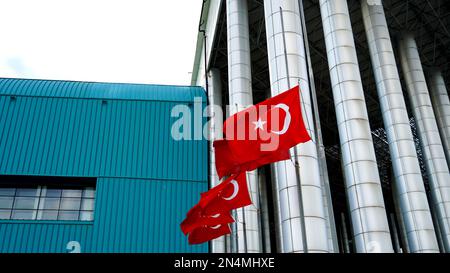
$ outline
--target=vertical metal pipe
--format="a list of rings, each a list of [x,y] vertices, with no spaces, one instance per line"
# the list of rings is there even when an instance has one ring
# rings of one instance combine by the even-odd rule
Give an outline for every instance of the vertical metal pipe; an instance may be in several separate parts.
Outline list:
[[[430,97],[422,67],[416,43],[412,34],[406,33],[399,39],[400,55],[400,59],[406,83],[408,95],[410,100],[418,131],[422,150],[424,154],[425,164],[430,184],[432,200],[432,209],[435,209],[438,219],[446,252],[450,252],[450,175],[435,116],[433,111]]]
[[[297,155],[290,160],[273,164],[275,196],[278,201],[277,208],[279,231],[281,252],[328,252],[327,221],[323,202],[317,151],[316,144],[311,141],[297,146]],[[308,77],[298,1],[294,0],[265,0],[264,5],[271,91],[272,97],[287,90],[289,86],[300,84],[302,103],[302,114],[309,133],[312,139],[315,139],[315,134],[312,117],[313,117],[310,94],[308,83]],[[282,31],[280,7],[282,8],[285,33],[286,54],[284,54],[283,31]],[[296,167],[293,162],[298,162],[299,167],[300,184],[296,179]],[[302,222],[300,210],[302,205],[304,213],[303,219],[307,230],[302,230]],[[299,190],[299,183],[301,187],[303,198],[303,205],[300,201]],[[308,249],[304,249],[303,234],[307,239]],[[288,75],[286,71],[287,66],[290,70]]]
[[[440,70],[433,70],[429,78],[430,94],[433,106],[434,111],[437,121],[440,134],[444,149],[446,155],[447,163],[450,164],[450,102],[449,97],[443,77]]]
[[[381,0],[378,5],[370,0],[361,0],[361,6],[363,19],[368,43],[381,110],[388,140],[391,159],[393,167],[394,181],[397,185],[397,195],[393,197],[399,200],[400,210],[404,221],[411,252],[439,252],[438,244],[435,235],[432,218],[427,198],[418,160],[405,102],[403,95],[387,24]]]
[[[332,87],[341,146],[343,167],[353,232],[355,247],[357,252],[393,252],[393,250],[377,165],[360,74],[348,8],[346,0],[320,0],[320,7]]]
[[[325,148],[323,144],[322,133],[319,114],[316,90],[315,87],[314,77],[309,48],[309,44],[307,35],[306,22],[303,5],[303,0],[298,0],[299,4],[302,27],[304,38],[306,58],[308,64],[307,68],[308,68],[309,83],[311,92],[311,97],[312,101],[314,122],[316,134],[316,140],[318,152],[321,181],[325,212],[325,216],[327,220],[327,229],[329,244],[329,252],[338,252],[338,242],[334,215],[330,189],[327,165],[326,161]]]
[[[209,82],[210,83],[208,95],[210,113],[208,114],[211,118],[209,122],[210,130],[210,139],[209,143],[210,147],[210,176],[209,180],[211,185],[209,186],[213,187],[220,183],[220,180],[217,174],[215,164],[215,160],[213,142],[215,139],[222,138],[222,126],[223,121],[222,112],[218,112],[214,111],[216,105],[221,107],[222,103],[222,91],[220,73],[218,69],[214,68],[210,70],[209,77],[211,78]],[[225,239],[223,236],[211,241],[211,251],[214,253],[225,253]]]
[[[401,250],[400,243],[396,226],[396,223],[395,218],[393,213],[391,213],[390,216],[391,224],[392,228],[392,232],[394,244],[395,251],[396,253],[400,253],[402,252]]]
[[[227,27],[228,65],[229,89],[229,100],[232,114],[245,108],[253,104],[251,76],[250,44],[249,37],[248,12],[247,1],[235,0],[226,0]],[[261,252],[261,234],[259,222],[260,216],[259,208],[258,177],[257,170],[251,172],[247,172],[247,178],[249,185],[249,189],[253,205],[242,208],[237,210],[238,238],[239,239],[238,252],[244,252],[257,253]]]
[[[266,174],[263,168],[259,171],[259,187],[260,191],[259,192],[260,196],[259,200],[261,213],[261,218],[260,220],[261,224],[262,238],[263,236],[262,245],[262,249],[264,253],[271,253],[270,232],[270,228],[268,208],[267,188],[266,185],[267,185]]]
[[[344,250],[344,253],[350,253],[350,249],[348,236],[346,224],[345,218],[345,214],[341,212],[341,227]]]

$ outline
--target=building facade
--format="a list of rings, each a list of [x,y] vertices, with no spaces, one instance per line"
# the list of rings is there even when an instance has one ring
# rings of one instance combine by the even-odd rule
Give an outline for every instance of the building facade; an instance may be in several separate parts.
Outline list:
[[[192,82],[209,90],[209,102],[233,109],[237,106],[241,109],[299,85],[302,91],[302,113],[312,141],[293,148],[293,159],[261,168],[251,174],[253,206],[244,214],[238,212],[232,235],[211,242],[213,252],[345,252],[450,252],[450,204],[449,143],[450,106],[448,92],[450,77],[450,33],[450,7],[448,1],[346,0],[205,0],[202,8]],[[213,164],[210,164],[211,186],[219,183]]]
[[[207,191],[207,143],[205,139],[176,141],[171,135],[171,126],[177,118],[171,115],[172,107],[179,105],[192,108],[195,104],[194,97],[200,98],[200,110],[205,106],[204,88],[196,87],[170,86],[14,79],[0,79],[0,253],[99,252],[208,252],[207,244],[189,245],[179,226],[186,213],[198,200],[200,192]]]

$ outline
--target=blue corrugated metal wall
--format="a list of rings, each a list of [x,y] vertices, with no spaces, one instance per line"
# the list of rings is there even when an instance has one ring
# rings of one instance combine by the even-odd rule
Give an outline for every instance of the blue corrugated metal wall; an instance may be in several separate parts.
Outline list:
[[[187,211],[198,199],[199,193],[207,189],[207,146],[205,140],[175,141],[170,135],[173,120],[170,115],[172,107],[181,103],[192,106],[193,98],[201,96],[205,103],[205,97],[201,88],[122,84],[32,80],[0,79],[0,174],[19,175],[98,177],[94,222],[38,221],[0,221],[0,252],[65,252],[67,241],[79,241],[82,252],[207,252],[207,245],[189,246],[185,237],[178,228]]]

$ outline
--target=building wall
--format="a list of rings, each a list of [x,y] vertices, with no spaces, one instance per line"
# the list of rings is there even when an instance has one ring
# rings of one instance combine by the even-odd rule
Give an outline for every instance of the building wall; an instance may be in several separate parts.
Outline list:
[[[171,125],[176,118],[171,118],[171,108],[179,103],[192,106],[192,99],[197,96],[204,97],[202,88],[166,87],[144,85],[138,86],[123,84],[84,83],[57,81],[33,81],[0,79],[0,175],[62,176],[67,177],[97,177],[94,218],[93,222],[71,221],[0,220],[0,252],[67,252],[67,242],[78,241],[82,252],[207,252],[207,244],[189,246],[179,226],[187,211],[198,201],[199,193],[207,190],[207,148],[205,140],[174,141],[170,134]],[[76,88],[90,90],[77,95],[73,92]],[[131,88],[128,97],[124,94],[127,88]]]

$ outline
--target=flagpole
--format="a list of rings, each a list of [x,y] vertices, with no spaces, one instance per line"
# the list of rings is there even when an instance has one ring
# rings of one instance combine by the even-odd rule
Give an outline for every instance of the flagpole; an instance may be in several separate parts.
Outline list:
[[[296,171],[298,192],[300,207],[299,205],[300,221],[302,228],[302,237],[303,249],[304,253],[308,253],[307,239],[306,232],[306,228],[304,216],[303,200],[302,193],[300,177],[300,166],[297,161],[297,151],[295,145],[293,148],[295,160],[294,161],[294,166]],[[286,68],[286,76],[288,85],[288,89],[291,89],[290,83],[289,72],[287,52],[285,32],[284,26],[283,13],[282,7],[280,5],[280,16],[282,32],[283,43],[285,60]],[[292,160],[292,154],[291,156],[291,162]],[[291,154],[291,151],[288,152]],[[301,90],[300,93],[301,95]]]

